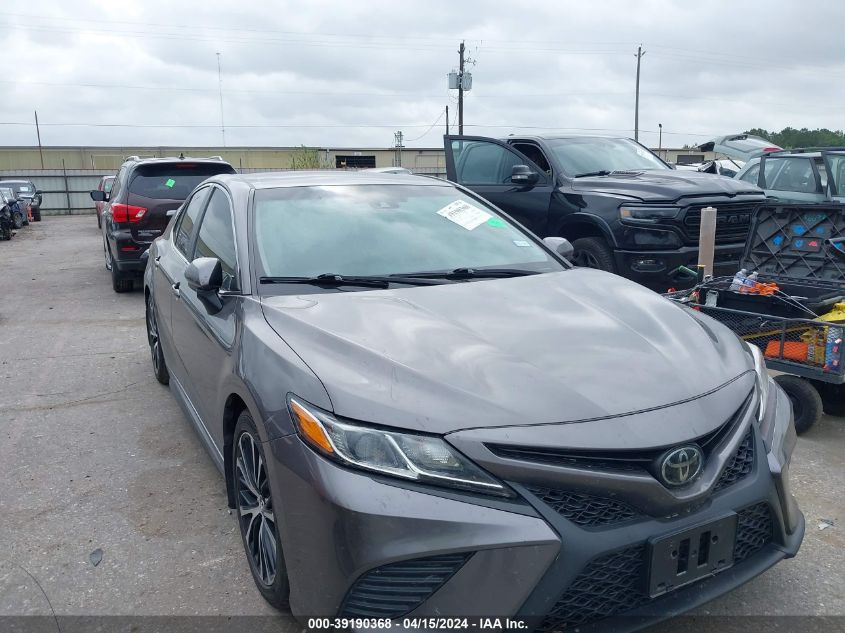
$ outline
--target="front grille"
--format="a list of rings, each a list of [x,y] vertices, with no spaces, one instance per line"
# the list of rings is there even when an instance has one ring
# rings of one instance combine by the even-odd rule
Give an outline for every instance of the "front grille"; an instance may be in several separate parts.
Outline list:
[[[762,502],[738,512],[737,536],[734,552],[735,565],[759,551],[772,540],[773,532],[773,525],[771,511],[767,503]]]
[[[634,472],[644,473],[649,471],[652,464],[668,447],[640,450],[582,450],[562,448],[531,447],[499,444],[486,444],[487,448],[496,455],[504,458],[591,470]],[[732,434],[741,420],[753,393],[730,418],[711,432],[690,440],[701,447],[706,457],[728,436]]]
[[[369,571],[358,578],[348,593],[339,613],[339,617],[362,617],[395,618],[405,615],[420,605],[452,577],[466,562],[473,553],[457,553],[426,558],[403,561],[382,566]]]
[[[543,633],[555,631],[622,614],[652,601],[646,591],[647,549],[645,544],[639,544],[617,552],[599,557],[588,564],[567,589],[544,618],[537,631]],[[734,553],[734,564],[738,564],[759,551],[772,540],[773,530],[772,516],[768,504],[763,502],[737,512],[737,529]]]
[[[752,214],[757,204],[739,203],[732,204],[714,204],[717,210],[716,244],[744,242],[748,235]],[[702,207],[711,205],[699,205],[688,208],[683,217],[684,229],[690,242],[698,244]]]
[[[750,429],[735,453],[726,466],[719,478],[714,488],[714,492],[719,491],[735,483],[746,476],[751,473],[754,461],[754,438],[753,433]]]
[[[637,510],[625,503],[612,499],[567,491],[535,486],[526,486],[528,490],[555,511],[570,521],[580,526],[593,527],[599,527],[634,519],[639,516]]]

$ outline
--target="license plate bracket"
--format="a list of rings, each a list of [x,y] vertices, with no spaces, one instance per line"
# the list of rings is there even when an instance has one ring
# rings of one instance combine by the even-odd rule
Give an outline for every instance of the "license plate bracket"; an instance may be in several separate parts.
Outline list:
[[[717,520],[695,527],[686,529],[670,535],[654,538],[649,541],[649,557],[648,592],[650,597],[654,598],[731,567],[734,561],[733,555],[736,535],[737,516],[734,512]]]

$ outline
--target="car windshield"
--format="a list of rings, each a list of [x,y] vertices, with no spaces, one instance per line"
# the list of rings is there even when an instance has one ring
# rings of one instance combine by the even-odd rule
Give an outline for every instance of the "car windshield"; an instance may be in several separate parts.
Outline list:
[[[547,141],[566,175],[573,177],[588,174],[600,174],[604,172],[641,170],[646,169],[670,169],[651,152],[634,141],[622,138],[606,138],[586,137],[577,138],[551,139]]]
[[[35,191],[34,187],[29,182],[4,182],[0,184],[1,186],[9,188],[14,191],[15,195],[19,197],[30,197],[34,195]]]
[[[323,274],[363,276],[449,271],[460,268],[504,268],[543,272],[564,270],[564,266],[550,256],[532,239],[488,206],[447,185],[358,185],[295,187],[258,190],[255,195],[255,236],[261,277],[311,277]]]

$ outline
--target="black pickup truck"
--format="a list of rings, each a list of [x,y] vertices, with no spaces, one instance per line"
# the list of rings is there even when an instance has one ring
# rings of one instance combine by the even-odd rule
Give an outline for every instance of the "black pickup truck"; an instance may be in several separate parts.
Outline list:
[[[445,136],[444,140],[448,179],[473,190],[541,237],[555,236],[569,239],[574,247],[573,263],[614,272],[660,291],[689,284],[691,280],[678,270],[680,266],[695,267],[698,257],[698,240],[701,209],[710,206],[717,207],[715,275],[732,275],[736,272],[754,208],[766,199],[762,190],[746,182],[704,173],[675,170],[642,145],[630,139],[589,136],[534,137],[514,136],[502,140],[471,136]]]

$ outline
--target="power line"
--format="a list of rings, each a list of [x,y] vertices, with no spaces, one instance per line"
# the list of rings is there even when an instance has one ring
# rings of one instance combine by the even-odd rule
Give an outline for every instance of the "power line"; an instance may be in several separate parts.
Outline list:
[[[438,116],[428,129],[420,135],[414,138],[408,139],[404,139],[405,142],[413,142],[418,140],[422,138],[428,134],[439,122],[443,117],[446,112],[445,108]],[[402,126],[405,127],[410,127],[408,126]]]

